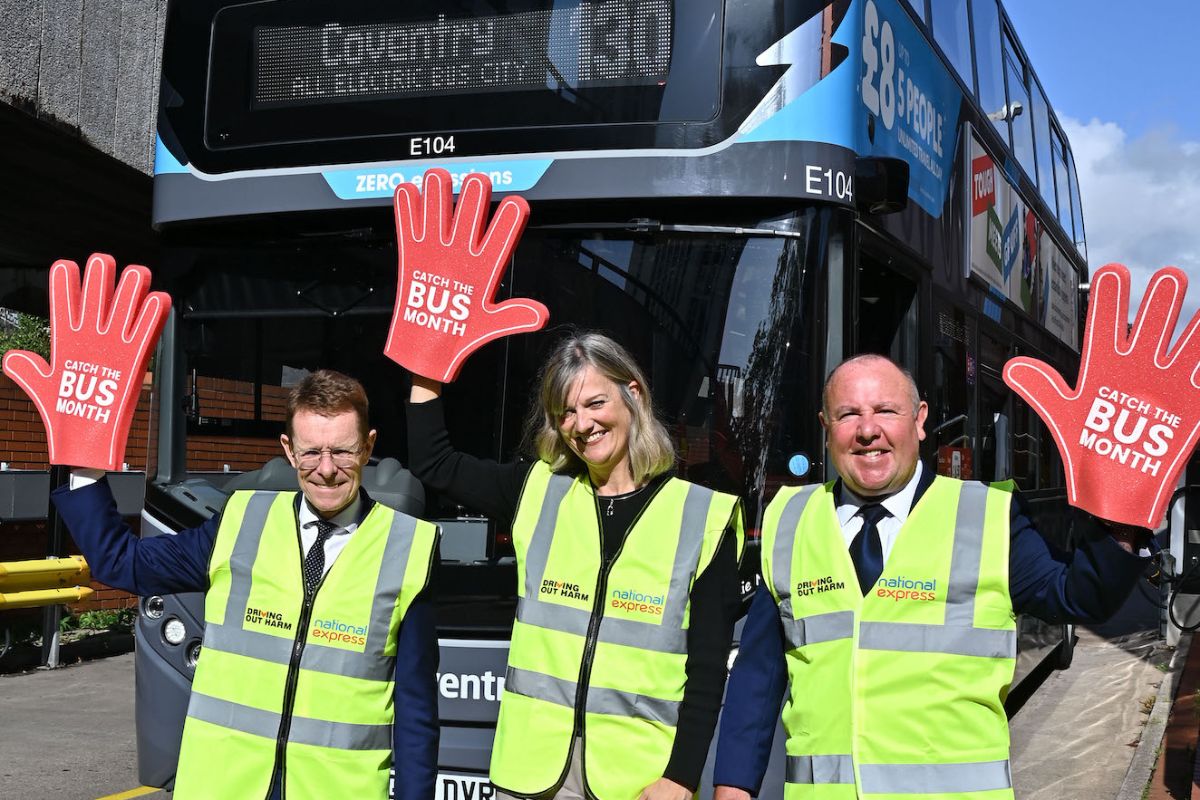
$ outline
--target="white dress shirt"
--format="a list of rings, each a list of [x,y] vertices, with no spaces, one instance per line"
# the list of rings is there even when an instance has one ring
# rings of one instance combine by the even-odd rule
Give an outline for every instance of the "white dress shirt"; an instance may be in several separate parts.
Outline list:
[[[840,490],[836,511],[847,548],[861,529],[864,520],[856,514],[863,505],[878,502],[891,514],[878,521],[877,525],[882,547],[884,563],[886,563],[900,530],[911,510],[916,489],[924,466],[918,461],[912,477],[902,489],[881,501],[870,498],[861,498],[847,488],[843,480],[840,484]]]
[[[357,496],[351,504],[329,520],[337,527],[324,542],[324,574],[327,574],[333,563],[344,548],[359,525],[362,502],[361,496]],[[305,500],[301,502],[298,517],[300,526],[301,554],[302,562],[316,540],[318,533],[316,522],[318,516]]]

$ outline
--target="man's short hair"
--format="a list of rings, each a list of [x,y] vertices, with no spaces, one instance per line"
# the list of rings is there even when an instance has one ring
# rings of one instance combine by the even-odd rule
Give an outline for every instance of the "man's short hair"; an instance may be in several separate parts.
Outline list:
[[[328,417],[351,411],[357,414],[360,438],[365,439],[369,433],[368,400],[364,389],[359,381],[334,370],[322,369],[309,374],[292,388],[287,398],[285,431],[290,438],[294,435],[292,422],[296,412],[305,411]]]
[[[828,402],[829,390],[835,376],[843,367],[853,364],[874,361],[882,361],[896,368],[906,379],[909,389],[913,416],[917,415],[921,400],[918,388],[914,377],[909,370],[886,355],[874,353],[864,353],[846,359],[831,371],[827,377],[822,389],[822,410],[827,418],[830,413]]]

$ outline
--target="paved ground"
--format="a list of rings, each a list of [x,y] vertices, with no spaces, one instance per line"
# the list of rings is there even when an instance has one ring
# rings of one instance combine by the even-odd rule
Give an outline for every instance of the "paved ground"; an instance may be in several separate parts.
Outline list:
[[[86,662],[57,670],[0,676],[0,798],[7,800],[93,800],[138,789],[133,709],[133,654]],[[136,796],[158,800],[167,796],[161,792]]]
[[[1096,629],[1080,629],[1072,668],[1051,674],[1011,721],[1013,766],[1017,797],[1023,800],[1107,800],[1116,796],[1133,757],[1165,666],[1172,654],[1157,640],[1158,610],[1150,600],[1136,591],[1112,622]]]

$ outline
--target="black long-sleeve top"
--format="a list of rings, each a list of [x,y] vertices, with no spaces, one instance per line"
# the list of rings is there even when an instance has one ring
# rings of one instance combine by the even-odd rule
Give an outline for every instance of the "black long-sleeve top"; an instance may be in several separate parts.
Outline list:
[[[733,627],[740,613],[741,600],[735,537],[727,531],[709,567],[693,583],[687,644],[686,679],[673,748],[664,776],[695,791],[698,786],[721,704]],[[475,511],[509,523],[514,518],[521,491],[532,464],[527,462],[498,463],[455,451],[450,442],[440,399],[407,406],[410,469],[424,484]],[[615,556],[633,522],[656,488],[648,485],[639,491],[614,499],[610,516],[606,498],[601,498],[605,563]]]

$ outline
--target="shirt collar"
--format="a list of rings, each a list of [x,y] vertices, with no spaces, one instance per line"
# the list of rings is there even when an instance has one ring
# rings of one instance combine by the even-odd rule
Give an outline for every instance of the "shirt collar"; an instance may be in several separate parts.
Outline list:
[[[356,527],[360,520],[360,512],[363,507],[363,500],[360,492],[351,504],[333,517],[329,521],[336,526],[334,534],[349,532]],[[300,527],[304,528],[314,523],[320,517],[310,506],[306,498],[300,504],[298,515]]]
[[[917,486],[922,475],[923,465],[919,460],[912,476],[903,488],[881,501],[860,497],[846,487],[844,481],[839,483],[840,490],[836,512],[840,525],[844,526],[856,515],[861,507],[871,502],[879,502],[899,524],[903,524],[910,513]]]

